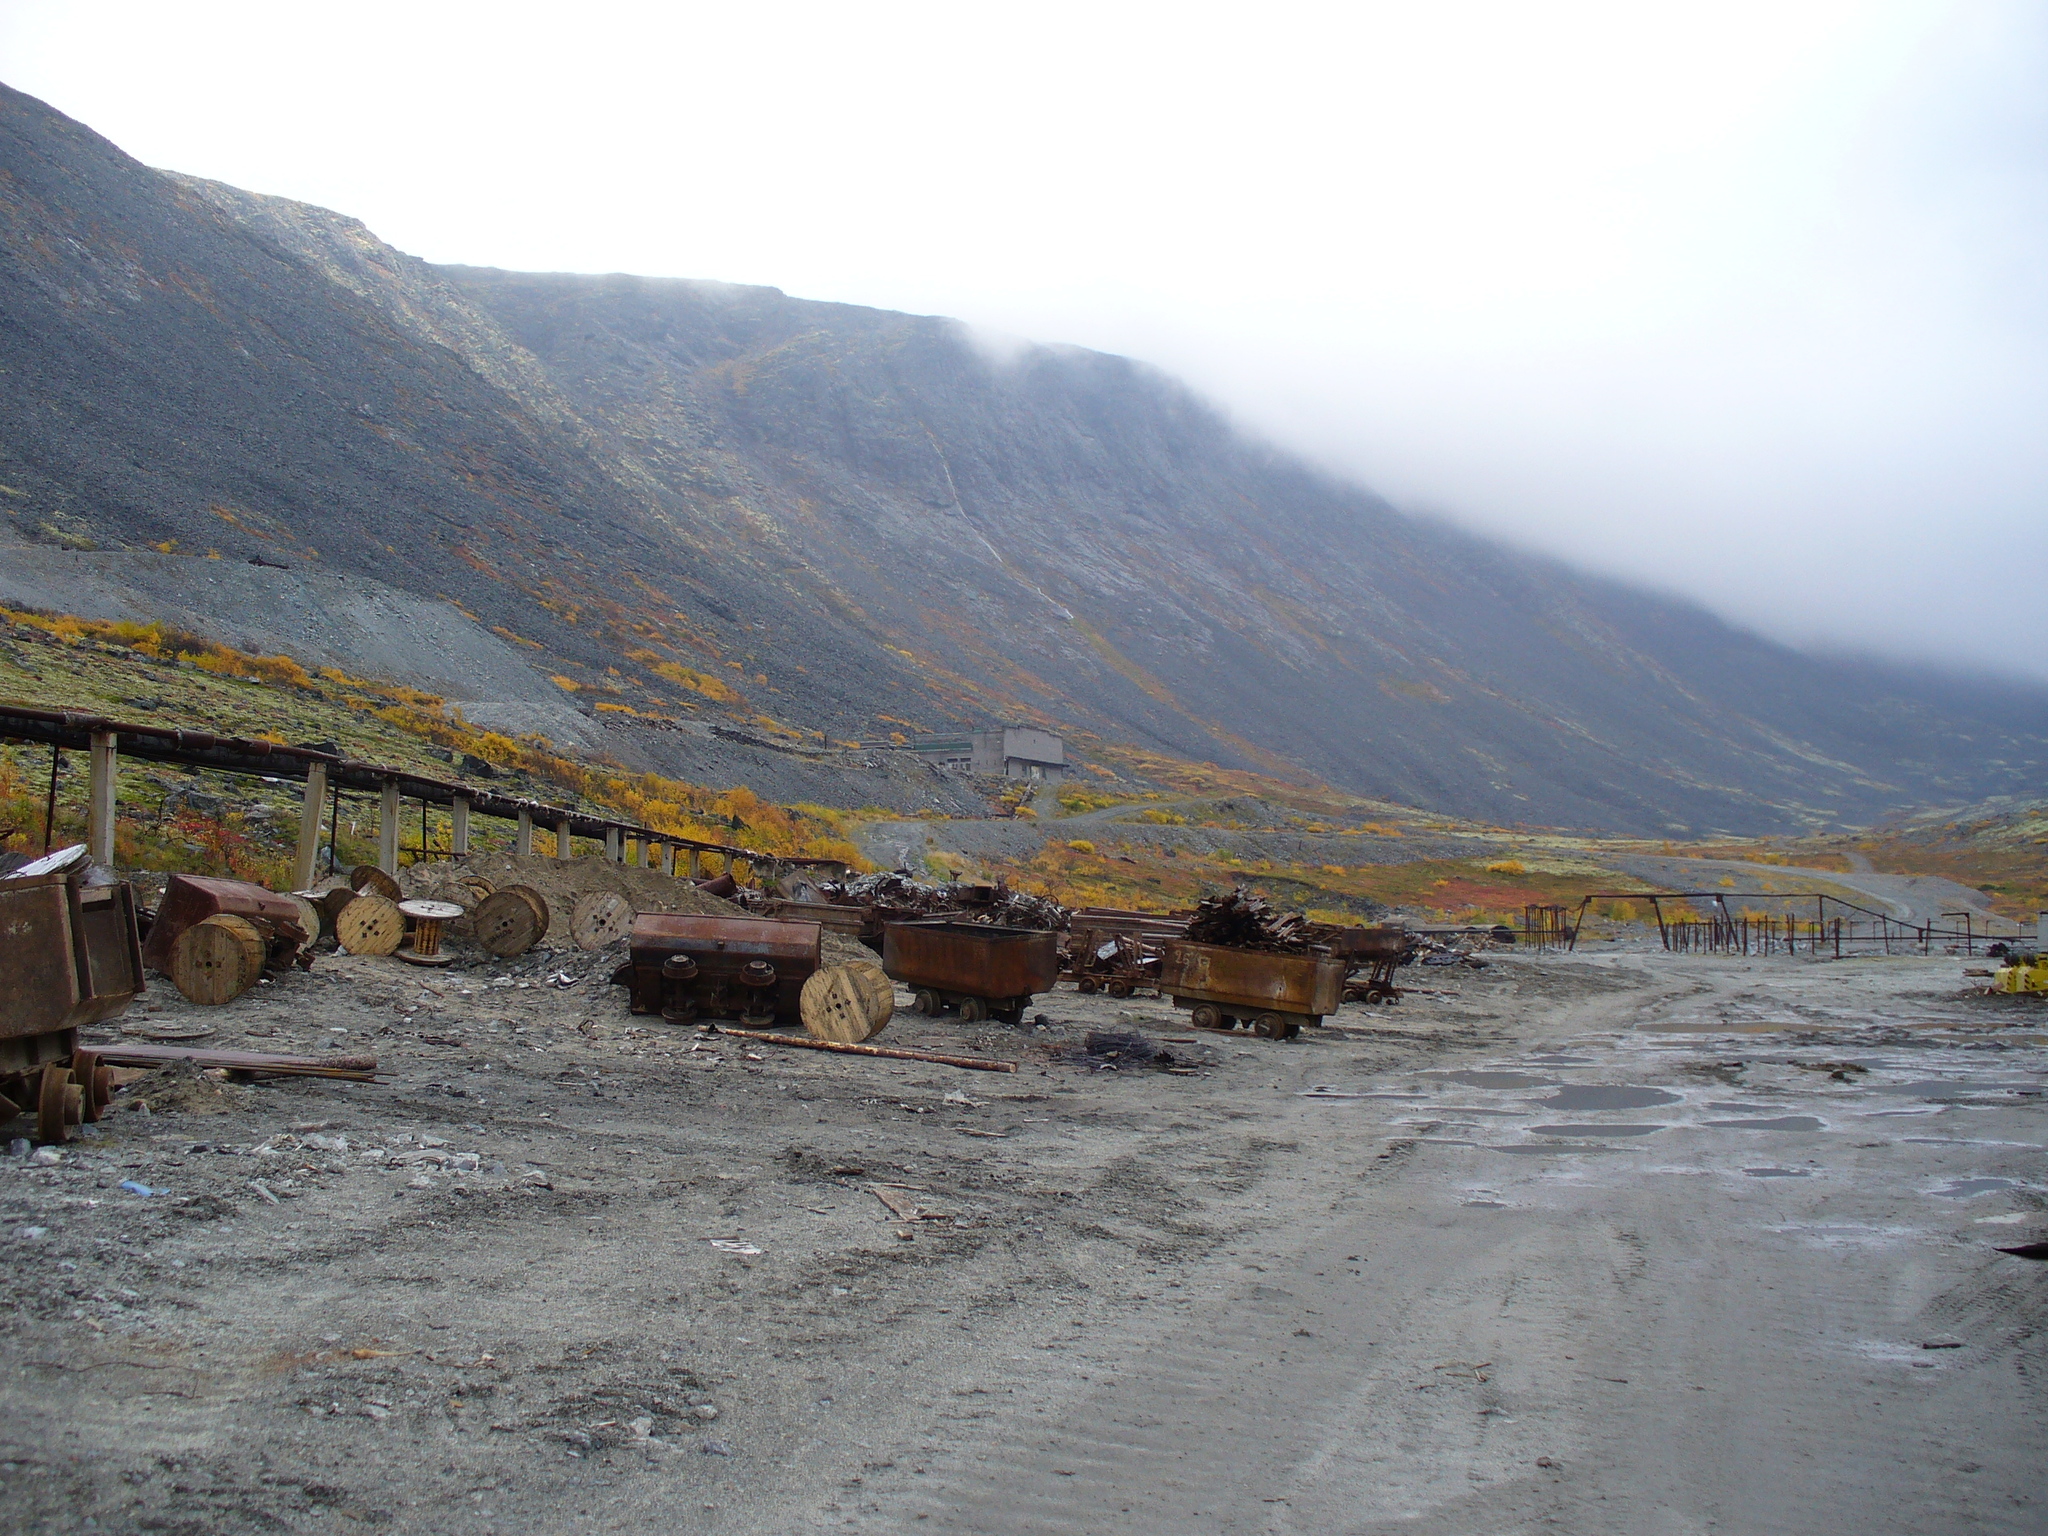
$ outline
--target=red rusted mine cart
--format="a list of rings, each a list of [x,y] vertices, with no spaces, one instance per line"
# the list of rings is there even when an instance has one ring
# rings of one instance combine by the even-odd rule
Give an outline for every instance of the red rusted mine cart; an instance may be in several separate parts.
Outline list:
[[[1270,1039],[1293,1039],[1304,1025],[1318,1025],[1341,1005],[1347,962],[1326,953],[1288,954],[1173,941],[1164,947],[1159,987],[1177,1007],[1192,1010],[1192,1023],[1199,1028],[1230,1028],[1243,1022]]]
[[[914,1006],[924,1014],[937,1014],[953,1006],[963,1021],[973,1022],[992,1017],[1012,1024],[1019,1023],[1034,994],[1054,989],[1059,970],[1057,933],[942,919],[887,924],[884,935],[884,972],[914,990]]]
[[[635,1014],[660,1014],[668,1023],[688,1025],[702,1018],[735,1018],[752,1029],[800,1023],[802,986],[820,966],[821,930],[816,923],[648,913],[635,917],[630,932],[628,960],[611,979],[630,985],[630,1009]]]

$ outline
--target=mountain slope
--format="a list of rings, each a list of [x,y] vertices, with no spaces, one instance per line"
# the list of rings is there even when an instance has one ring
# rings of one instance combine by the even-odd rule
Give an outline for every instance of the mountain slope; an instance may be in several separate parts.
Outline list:
[[[1655,832],[1855,823],[1902,806],[2022,791],[2048,766],[2048,695],[1803,656],[1736,631],[1705,613],[1426,524],[1242,434],[1174,382],[1129,361],[1066,348],[995,358],[956,324],[715,284],[427,267],[337,214],[147,170],[29,97],[0,96],[0,344],[12,387],[0,405],[0,472],[20,536],[274,553],[366,571],[539,643],[538,663],[595,696],[647,710],[759,713],[839,737],[1008,717],[1481,817]]]

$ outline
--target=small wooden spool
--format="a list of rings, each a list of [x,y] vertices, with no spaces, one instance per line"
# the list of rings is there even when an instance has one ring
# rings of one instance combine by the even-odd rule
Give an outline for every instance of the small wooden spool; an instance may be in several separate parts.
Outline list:
[[[628,898],[614,892],[588,892],[578,898],[572,910],[571,921],[571,937],[579,949],[587,951],[600,949],[628,934],[637,915],[636,909]]]
[[[545,931],[546,923],[519,888],[508,887],[494,893],[479,903],[471,914],[471,926],[478,943],[494,956],[510,959],[531,949]]]
[[[357,896],[341,912],[335,921],[336,935],[342,946],[352,955],[389,956],[397,950],[404,937],[404,918],[396,903],[380,895],[366,893]]]
[[[178,937],[171,954],[170,979],[189,1002],[208,1006],[225,1004],[255,985],[262,975],[266,952],[265,934],[248,919],[230,914],[216,914],[191,927]]]
[[[351,888],[360,893],[369,891],[395,903],[402,898],[402,890],[394,878],[375,865],[359,865],[350,870],[349,881]]]
[[[450,957],[439,950],[443,926],[446,922],[463,917],[463,910],[458,904],[428,900],[409,900],[399,904],[398,911],[413,920],[413,941],[410,948],[398,950],[399,958],[414,964],[439,966],[449,963]]]
[[[458,883],[469,893],[472,906],[494,894],[496,888],[492,882],[480,875],[470,874],[461,877]]]
[[[817,970],[804,984],[800,996],[800,1016],[806,1032],[814,1038],[844,1044],[859,1044],[880,1033],[893,1015],[894,984],[881,967],[864,961]]]

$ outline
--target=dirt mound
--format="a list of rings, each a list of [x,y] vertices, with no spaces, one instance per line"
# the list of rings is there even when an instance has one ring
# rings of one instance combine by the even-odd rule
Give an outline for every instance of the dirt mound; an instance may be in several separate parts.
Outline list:
[[[566,944],[570,917],[577,897],[590,892],[612,892],[628,898],[638,912],[681,913],[710,916],[745,916],[744,908],[721,898],[705,894],[690,883],[650,870],[590,857],[561,861],[540,855],[519,856],[501,853],[480,853],[410,866],[400,872],[400,883],[407,897],[451,901],[470,909],[477,903],[476,893],[461,883],[466,876],[479,876],[497,889],[519,883],[539,892],[550,906],[550,944],[558,932]]]
[[[188,1061],[173,1061],[151,1070],[126,1085],[120,1093],[119,1106],[132,1110],[141,1104],[147,1104],[150,1115],[217,1114],[241,1111],[247,1108],[248,1092],[200,1069]]]

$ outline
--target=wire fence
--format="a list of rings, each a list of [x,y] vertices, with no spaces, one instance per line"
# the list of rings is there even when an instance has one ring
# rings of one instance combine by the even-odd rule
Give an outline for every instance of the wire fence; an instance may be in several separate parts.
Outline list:
[[[1781,911],[1729,910],[1730,892],[1595,892],[1584,897],[1575,912],[1561,905],[1528,905],[1524,911],[1522,939],[1536,949],[1574,950],[1587,913],[1595,902],[1648,903],[1655,918],[1663,950],[1678,953],[1824,955],[1957,953],[1974,956],[1999,937],[1981,926],[1981,914],[1965,911],[1943,912],[1933,922],[1913,923],[1822,892],[1736,894],[1737,902],[1769,902]],[[1813,902],[1812,917],[1783,908]],[[1682,904],[1681,910],[1667,910],[1667,904]]]

